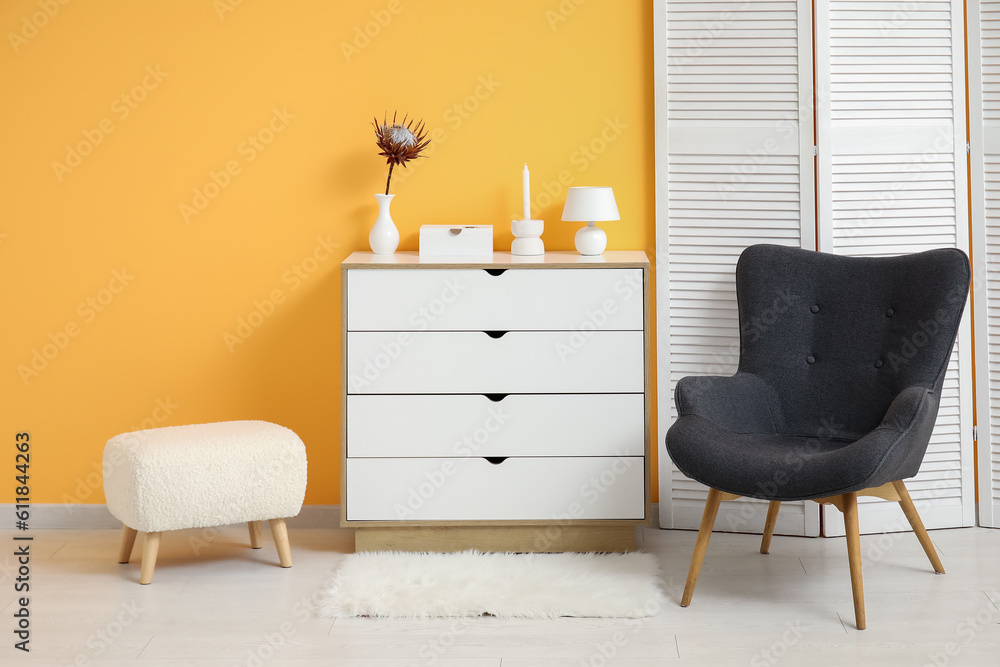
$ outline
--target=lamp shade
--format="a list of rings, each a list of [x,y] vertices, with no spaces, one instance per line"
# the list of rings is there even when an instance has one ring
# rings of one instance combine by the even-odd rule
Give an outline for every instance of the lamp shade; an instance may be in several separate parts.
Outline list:
[[[565,221],[582,221],[582,222],[619,220],[620,218],[613,192],[611,187],[569,187],[561,219]]]

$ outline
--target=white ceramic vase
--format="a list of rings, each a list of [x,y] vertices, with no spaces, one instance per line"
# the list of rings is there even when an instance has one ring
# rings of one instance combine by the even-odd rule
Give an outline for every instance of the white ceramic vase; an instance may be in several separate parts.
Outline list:
[[[378,255],[389,255],[394,253],[399,243],[399,234],[390,215],[390,204],[395,195],[389,194],[375,194],[379,209],[377,217],[369,235],[369,241],[372,252]]]

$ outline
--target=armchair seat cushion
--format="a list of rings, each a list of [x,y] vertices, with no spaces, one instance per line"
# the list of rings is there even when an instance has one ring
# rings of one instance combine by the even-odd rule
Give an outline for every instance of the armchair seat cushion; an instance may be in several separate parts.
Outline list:
[[[680,417],[669,429],[666,442],[668,451],[678,469],[690,478],[726,493],[769,500],[792,501],[819,498],[850,492],[893,481],[894,467],[886,472],[886,479],[880,480],[880,469],[892,460],[892,446],[902,436],[898,430],[882,427],[860,440],[833,437],[734,432],[696,414]]]

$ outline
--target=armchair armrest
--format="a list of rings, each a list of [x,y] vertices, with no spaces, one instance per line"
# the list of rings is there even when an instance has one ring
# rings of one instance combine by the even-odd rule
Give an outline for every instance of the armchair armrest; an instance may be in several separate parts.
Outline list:
[[[915,421],[919,421],[920,413],[930,411],[932,417],[936,415],[937,401],[927,400],[932,398],[932,389],[922,386],[910,386],[896,395],[889,407],[878,428],[888,428],[902,432],[908,430]]]
[[[879,426],[845,450],[854,457],[855,469],[861,471],[869,486],[876,486],[893,481],[912,477],[917,474],[924,457],[937,417],[939,397],[931,388],[924,386],[910,386],[899,393],[892,402]]]
[[[675,389],[675,402],[679,417],[694,415],[704,418],[729,431],[747,433],[775,433],[777,419],[775,415],[777,400],[774,390],[761,378],[749,373],[738,373],[730,377],[714,376],[687,376],[678,382]]]

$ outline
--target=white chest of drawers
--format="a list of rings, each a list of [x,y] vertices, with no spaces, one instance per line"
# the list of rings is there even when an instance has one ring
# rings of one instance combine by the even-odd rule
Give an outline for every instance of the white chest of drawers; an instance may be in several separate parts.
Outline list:
[[[342,525],[356,528],[356,549],[557,551],[622,550],[634,548],[634,526],[650,522],[649,402],[649,264],[644,252],[609,251],[596,259],[565,251],[528,259],[495,252],[492,259],[465,262],[420,260],[416,253],[400,252],[386,258],[356,251],[342,263]]]

